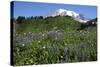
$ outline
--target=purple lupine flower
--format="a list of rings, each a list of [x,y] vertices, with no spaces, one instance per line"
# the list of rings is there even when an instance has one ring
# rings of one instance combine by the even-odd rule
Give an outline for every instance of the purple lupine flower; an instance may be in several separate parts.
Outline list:
[[[48,34],[49,37],[54,39],[57,40],[65,38],[64,37],[64,32],[58,31],[49,31]]]
[[[64,49],[64,53],[67,53],[67,51],[65,47]]]
[[[68,60],[68,56],[66,54],[65,59],[66,60]]]
[[[84,48],[82,49],[87,48],[88,48],[88,44],[86,43],[81,43],[80,46],[80,48]]]

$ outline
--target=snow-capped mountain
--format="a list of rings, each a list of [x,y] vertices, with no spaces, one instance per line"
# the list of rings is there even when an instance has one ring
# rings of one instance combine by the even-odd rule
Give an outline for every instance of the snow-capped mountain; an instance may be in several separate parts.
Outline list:
[[[49,17],[62,16],[70,16],[74,18],[76,20],[80,22],[83,22],[84,23],[88,21],[88,20],[85,19],[83,15],[80,14],[73,11],[68,10],[64,9],[57,9],[59,10],[55,10],[55,11],[50,13],[46,16],[44,16],[44,18]]]

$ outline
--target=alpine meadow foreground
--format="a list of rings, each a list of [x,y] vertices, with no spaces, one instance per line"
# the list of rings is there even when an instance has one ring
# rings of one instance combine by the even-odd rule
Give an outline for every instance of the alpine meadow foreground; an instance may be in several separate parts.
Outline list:
[[[92,61],[96,61],[97,59],[97,24],[95,23],[97,18],[87,22],[88,23],[80,23],[80,22],[73,19],[72,17],[68,16],[59,16],[43,18],[42,16],[30,17],[25,18],[25,17],[20,16],[16,19],[12,19],[13,21],[14,28],[13,29],[13,46],[14,64],[17,65],[22,65],[45,64],[65,63],[74,62],[81,62]]]

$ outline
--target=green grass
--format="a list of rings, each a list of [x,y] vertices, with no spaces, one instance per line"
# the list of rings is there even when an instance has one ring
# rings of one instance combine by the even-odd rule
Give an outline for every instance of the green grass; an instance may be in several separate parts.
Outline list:
[[[15,39],[14,42],[14,48],[13,52],[14,58],[14,64],[17,65],[25,65],[42,64],[49,64],[60,63],[77,62],[94,61],[98,60],[97,59],[97,31],[96,27],[92,27],[92,28],[86,31],[85,30],[79,31],[76,30],[82,25],[78,22],[69,17],[54,17],[56,18],[40,19],[34,20],[34,19],[24,23],[20,24],[15,23],[15,30],[14,34],[23,35],[23,33],[34,32],[32,33],[37,32],[37,33],[42,32],[42,34],[45,34],[43,39],[34,40],[30,43],[24,45],[26,46],[24,46],[15,42]],[[64,38],[60,40],[56,40],[53,38],[48,37],[48,35],[47,33],[52,30],[57,31],[57,30],[61,30],[65,32],[64,37]],[[15,38],[17,36],[14,36],[14,40]]]

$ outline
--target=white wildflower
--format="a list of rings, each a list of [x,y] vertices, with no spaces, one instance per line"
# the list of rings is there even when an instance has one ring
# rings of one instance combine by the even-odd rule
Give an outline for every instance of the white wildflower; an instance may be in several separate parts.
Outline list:
[[[26,35],[26,33],[23,34]]]
[[[40,41],[37,42],[40,43]]]
[[[29,34],[31,33],[30,31]]]
[[[58,32],[57,30],[56,33]]]
[[[45,34],[42,34],[43,37]]]
[[[45,46],[42,47],[45,49]]]
[[[22,46],[25,46],[25,44],[22,44]]]

